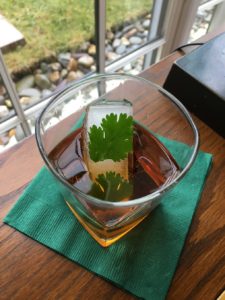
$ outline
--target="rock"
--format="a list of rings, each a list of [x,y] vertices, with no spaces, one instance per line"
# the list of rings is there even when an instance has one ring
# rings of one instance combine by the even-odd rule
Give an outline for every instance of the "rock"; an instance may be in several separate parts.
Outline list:
[[[92,44],[91,44],[88,49],[88,54],[93,55],[97,54],[96,53],[96,45]]]
[[[110,44],[106,46],[105,50],[106,54],[108,52],[113,52],[113,49],[111,45]]]
[[[16,135],[16,131],[14,127],[13,129],[11,129],[8,133],[8,138],[10,138]]]
[[[63,67],[67,68],[69,62],[71,57],[71,53],[67,52],[68,53],[60,53],[58,56],[58,60]]]
[[[68,70],[66,69],[62,69],[61,74],[61,78],[64,79],[67,75],[68,74]]]
[[[92,65],[90,69],[93,73],[94,72],[96,71],[96,66],[94,65]]]
[[[106,38],[109,40],[113,40],[114,36],[114,33],[111,31],[107,31],[106,34]]]
[[[42,89],[46,89],[47,87],[47,89],[51,88],[51,83],[48,78],[45,74],[36,74],[35,77],[35,82],[38,87]]]
[[[83,66],[87,68],[91,68],[89,67],[94,64],[94,60],[93,57],[92,57],[88,55],[84,55],[78,59],[78,63]]]
[[[49,67],[47,63],[43,62],[40,64],[40,68],[43,73],[47,73],[49,69]]]
[[[5,96],[0,95],[0,105],[4,105],[5,98],[3,97]]]
[[[41,92],[36,88],[28,88],[23,90],[18,94],[22,97],[26,97],[31,98],[32,103],[33,102],[39,100],[41,97]],[[27,101],[25,100],[24,100],[25,102]],[[25,104],[27,103],[22,103]]]
[[[144,28],[145,29],[149,29],[150,24],[150,20],[148,19],[147,19],[143,21],[142,25]]]
[[[51,95],[52,93],[52,91],[47,89],[43,89],[41,95],[44,99],[45,98]]]
[[[6,105],[0,105],[0,118],[2,118],[6,117],[9,113],[9,111]]]
[[[76,80],[80,79],[83,75],[83,73],[79,71],[75,72],[76,71],[70,71],[68,74],[66,79],[68,83],[69,82],[75,80]]]
[[[61,71],[62,68],[60,63],[58,62],[53,62],[55,63],[51,63],[49,66],[52,71]]]
[[[6,135],[2,135],[0,138],[0,145],[4,145],[8,144],[10,137],[8,133],[8,135],[4,134]]]
[[[18,92],[19,92],[27,88],[30,88],[34,86],[35,80],[35,79],[33,75],[27,75],[16,83],[16,88]]]
[[[23,96],[25,97],[21,97],[19,100],[20,104],[23,105],[27,106],[27,105],[31,104],[32,100],[30,97]]]
[[[126,46],[124,45],[120,45],[120,46],[116,48],[116,51],[115,49],[116,54],[121,55],[125,53],[126,51]]]
[[[0,95],[3,96],[5,95],[6,91],[5,87],[2,85],[0,85]]]
[[[132,68],[131,64],[129,63],[123,67],[124,72],[129,72]]]
[[[122,31],[117,31],[114,36],[115,36],[115,39],[118,39],[116,38],[120,39],[122,37],[123,33]]]
[[[67,66],[67,70],[70,71],[76,71],[78,67],[78,65],[77,60],[71,57],[69,62]]]
[[[142,43],[142,39],[140,37],[136,36],[132,36],[129,40],[131,44],[136,45],[138,45]]]
[[[130,24],[130,25],[125,26],[122,31],[123,33],[124,34],[133,29],[134,28],[134,24]]]
[[[132,28],[131,30],[127,32],[124,36],[127,38],[129,38],[137,33],[137,29],[136,28]]]
[[[42,70],[40,69],[36,69],[34,72],[35,76],[37,74],[42,74]]]
[[[112,44],[113,48],[115,48],[119,47],[121,43],[120,39],[116,38],[116,40],[115,38]]]
[[[112,61],[118,58],[119,56],[119,55],[113,52],[109,52],[107,53],[106,54],[106,58],[110,61]]]
[[[6,99],[4,102],[7,107],[7,108],[11,109],[13,107],[12,103],[10,99]]]
[[[130,44],[129,40],[125,37],[122,37],[121,40],[121,44],[126,46],[130,45]]]
[[[58,83],[58,82],[60,78],[60,72],[58,71],[52,71],[54,72],[50,72],[48,75],[49,80],[53,83]]]
[[[80,50],[83,52],[87,52],[88,48],[89,48],[90,42],[87,41],[85,42],[81,45]]]

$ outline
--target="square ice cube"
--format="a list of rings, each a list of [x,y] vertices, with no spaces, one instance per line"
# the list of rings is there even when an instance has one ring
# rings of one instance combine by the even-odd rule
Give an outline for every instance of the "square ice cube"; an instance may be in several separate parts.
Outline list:
[[[91,177],[94,181],[98,176],[100,174],[104,174],[107,172],[114,172],[121,175],[124,179],[128,180],[129,175],[128,170],[128,162],[129,164],[128,153],[125,158],[119,161],[115,161],[111,159],[107,159],[99,161],[93,161],[90,156],[89,149],[89,140],[90,142],[89,134],[90,130],[93,125],[100,127],[103,119],[108,115],[112,114],[117,115],[117,120],[119,120],[119,116],[122,114],[133,117],[133,110],[132,105],[129,101],[125,100],[109,100],[99,99],[87,107],[84,127],[85,131],[84,140],[85,138],[85,153],[84,157]],[[103,145],[99,145],[102,147]],[[107,147],[107,145],[103,146]]]

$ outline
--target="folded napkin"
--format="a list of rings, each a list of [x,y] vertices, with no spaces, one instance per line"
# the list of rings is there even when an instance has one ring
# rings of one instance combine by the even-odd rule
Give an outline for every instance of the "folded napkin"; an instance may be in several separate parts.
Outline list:
[[[100,276],[138,297],[154,300],[160,300],[165,298],[177,264],[194,212],[202,191],[205,179],[211,163],[211,155],[200,152],[192,168],[179,184],[163,197],[162,202],[145,220],[121,239],[108,248],[102,248],[82,227],[70,211],[60,194],[59,186],[53,176],[46,168],[42,168],[4,220],[4,222],[35,240],[52,249]],[[189,148],[182,144],[174,142],[168,142],[168,147],[179,163],[182,154]]]

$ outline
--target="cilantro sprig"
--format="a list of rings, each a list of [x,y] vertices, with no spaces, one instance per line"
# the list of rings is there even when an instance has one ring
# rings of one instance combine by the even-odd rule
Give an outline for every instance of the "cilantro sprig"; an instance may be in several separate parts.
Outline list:
[[[97,178],[93,184],[89,194],[95,197],[103,200],[112,201],[121,201],[127,199],[132,196],[133,188],[132,183],[126,180],[117,173],[113,172],[107,172],[104,174],[100,174]]]
[[[113,113],[111,113],[102,119],[100,128],[95,125],[90,128],[89,135],[89,150],[90,158],[95,162],[102,161],[106,159],[111,159],[114,161],[119,161],[125,159],[130,151],[132,151],[133,129],[133,118],[122,112],[119,116]]]

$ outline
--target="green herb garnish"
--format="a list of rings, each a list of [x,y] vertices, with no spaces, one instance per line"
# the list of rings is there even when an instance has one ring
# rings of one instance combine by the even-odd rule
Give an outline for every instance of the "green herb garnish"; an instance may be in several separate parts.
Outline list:
[[[131,196],[133,191],[133,187],[131,183],[130,182],[126,180],[118,174],[114,172],[106,172],[106,174],[100,174],[97,178],[95,182],[94,182],[90,191],[89,194],[95,197],[103,200],[112,201],[121,201],[127,199]]]
[[[119,119],[116,114],[112,113],[102,119],[100,128],[94,125],[90,128],[89,137],[90,140],[89,145],[89,150],[90,158],[95,162],[102,161],[106,159],[111,159],[114,161],[119,161],[125,159],[130,151],[132,151],[133,129],[133,118],[124,113],[119,114]]]

